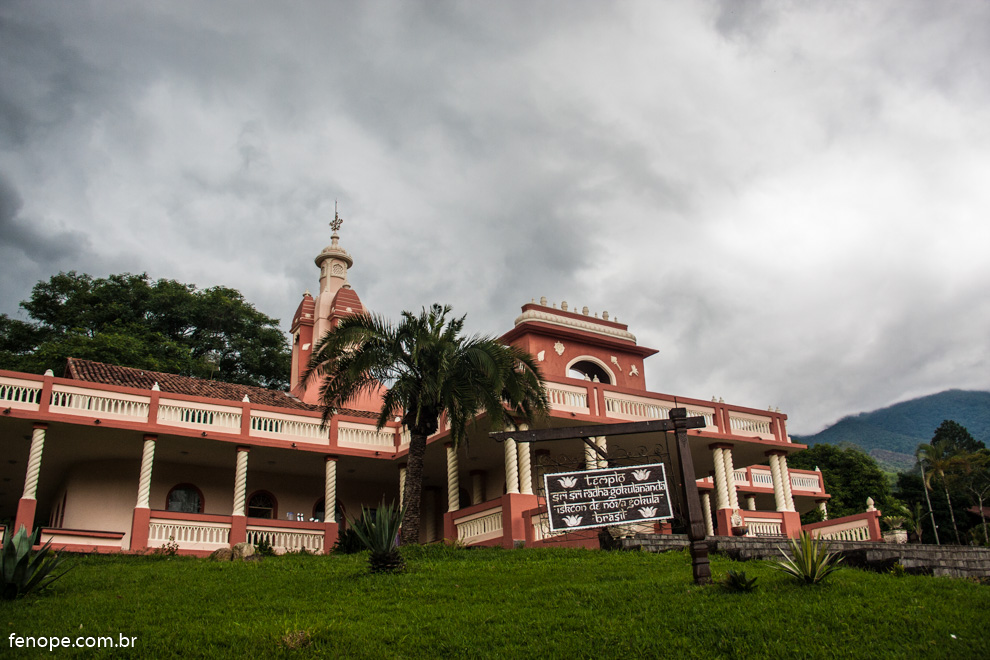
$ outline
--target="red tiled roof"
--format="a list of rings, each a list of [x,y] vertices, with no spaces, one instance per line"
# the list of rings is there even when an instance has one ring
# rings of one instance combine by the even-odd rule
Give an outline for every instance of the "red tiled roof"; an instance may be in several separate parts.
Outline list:
[[[241,403],[246,395],[251,403],[296,410],[321,411],[320,407],[304,403],[286,392],[245,385],[236,384],[120,366],[73,358],[68,358],[65,377],[76,380],[148,390],[157,382],[161,392],[204,397]],[[341,414],[377,419],[377,412],[342,409]]]

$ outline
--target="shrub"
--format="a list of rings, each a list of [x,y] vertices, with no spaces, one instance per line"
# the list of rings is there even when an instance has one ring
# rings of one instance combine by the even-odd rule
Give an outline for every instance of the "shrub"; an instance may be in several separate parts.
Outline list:
[[[271,544],[269,538],[266,536],[262,536],[255,545],[255,549],[257,554],[268,557],[273,556],[276,554],[274,549]]]
[[[747,578],[745,571],[737,571],[729,569],[721,583],[724,589],[731,592],[752,592],[756,590],[757,586],[757,578]]]
[[[387,505],[383,503],[374,513],[362,507],[362,518],[353,522],[349,521],[349,525],[367,549],[371,551],[369,562],[371,573],[385,572],[389,573],[403,571],[405,563],[398,549],[398,533],[404,509],[391,504]]]
[[[32,535],[28,535],[23,524],[15,535],[11,535],[9,527],[5,528],[3,539],[3,547],[0,553],[0,597],[5,600],[12,600],[36,589],[40,590],[46,588],[68,571],[64,571],[58,575],[52,575],[53,571],[60,566],[64,559],[60,552],[54,552],[50,550],[51,541],[47,542],[36,552],[31,549],[40,542],[41,529],[37,528]]]
[[[179,546],[172,535],[170,536],[167,542],[158,548],[155,552],[157,554],[170,557],[178,555]]]
[[[803,531],[799,539],[792,539],[788,541],[793,556],[789,557],[781,548],[783,558],[773,565],[775,569],[780,570],[794,577],[800,584],[818,584],[834,571],[838,570],[842,559],[840,555],[828,552],[829,544],[823,540],[813,538],[807,531]]]
[[[347,528],[339,531],[337,539],[332,549],[333,553],[347,555],[365,551],[365,546],[359,537],[355,532],[352,526],[348,526]]]

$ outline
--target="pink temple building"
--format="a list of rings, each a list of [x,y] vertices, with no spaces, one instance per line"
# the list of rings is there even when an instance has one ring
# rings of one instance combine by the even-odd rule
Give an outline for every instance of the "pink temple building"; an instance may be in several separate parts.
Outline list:
[[[315,258],[320,271],[318,295],[305,294],[293,317],[291,392],[283,392],[71,359],[63,376],[0,372],[0,520],[43,530],[43,538],[78,551],[145,551],[173,540],[184,553],[203,554],[241,542],[267,538],[278,551],[328,552],[347,516],[356,516],[362,507],[400,499],[408,437],[398,420],[376,430],[379,396],[358,401],[321,427],[315,385],[301,380],[315,341],[343,317],[368,311],[347,279],[354,261],[340,245],[335,226],[331,244]],[[615,319],[541,301],[526,304],[502,339],[534,354],[547,380],[552,412],[548,426],[602,424],[665,418],[672,407],[686,407],[690,416],[704,416],[706,427],[689,432],[708,535],[728,535],[742,526],[748,536],[793,537],[801,532],[800,514],[818,506],[825,512],[828,496],[820,472],[789,469],[786,457],[806,447],[790,442],[782,412],[647,391],[645,383],[646,359],[658,351],[638,345],[628,327]],[[579,439],[544,445],[492,441],[485,420],[478,420],[465,444],[454,449],[444,428],[429,440],[425,461],[421,541],[458,540],[464,543],[506,546],[560,543],[598,546],[595,534],[549,534],[539,477],[578,457],[581,467],[605,466]],[[814,525],[816,535],[852,540],[879,540],[878,511]],[[611,454],[635,455],[639,447],[663,447],[665,437],[598,437],[595,442]],[[650,525],[650,531],[670,532],[670,524]]]

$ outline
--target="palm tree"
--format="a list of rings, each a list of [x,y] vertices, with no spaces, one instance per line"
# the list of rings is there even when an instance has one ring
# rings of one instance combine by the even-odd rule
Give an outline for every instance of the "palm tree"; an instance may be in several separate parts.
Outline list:
[[[943,443],[935,442],[931,444],[919,444],[917,454],[923,468],[928,466],[928,472],[924,478],[926,490],[930,488],[932,477],[938,475],[946,496],[951,520],[957,544],[961,543],[947,484],[946,471],[951,472],[959,463],[959,457],[948,451]]]
[[[418,544],[424,454],[428,437],[437,431],[441,415],[445,414],[454,446],[466,437],[468,425],[482,412],[494,428],[503,428],[511,417],[527,421],[550,412],[542,375],[533,357],[523,350],[484,336],[462,337],[464,317],[447,319],[451,307],[435,304],[418,315],[403,311],[401,323],[394,325],[376,314],[348,317],[322,337],[315,347],[306,378],[323,378],[319,397],[324,408],[323,423],[356,395],[379,393],[383,384],[386,388],[377,422],[379,430],[397,414],[411,433],[403,501],[406,508],[400,535],[402,544]]]

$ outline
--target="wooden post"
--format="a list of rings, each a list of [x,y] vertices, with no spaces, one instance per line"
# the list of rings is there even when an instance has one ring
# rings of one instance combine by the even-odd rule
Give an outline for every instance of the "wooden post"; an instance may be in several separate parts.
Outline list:
[[[696,584],[702,585],[711,583],[711,577],[705,528],[702,514],[700,497],[698,491],[693,461],[687,433],[687,412],[685,408],[670,409],[669,418],[674,424],[675,437],[680,459],[678,463],[682,485],[682,494],[688,519],[688,535],[692,560],[693,577]]]

